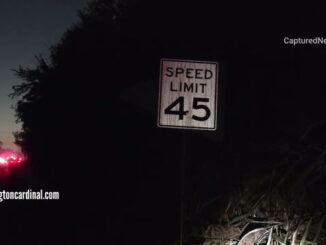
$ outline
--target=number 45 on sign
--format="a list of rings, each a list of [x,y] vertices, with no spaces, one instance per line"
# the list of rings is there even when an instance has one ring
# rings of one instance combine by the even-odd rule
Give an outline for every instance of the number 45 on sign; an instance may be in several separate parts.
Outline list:
[[[161,58],[159,103],[158,108],[158,126],[162,127],[186,129],[211,130],[216,130],[217,113],[218,65],[216,62],[193,61],[182,60],[162,59]]]

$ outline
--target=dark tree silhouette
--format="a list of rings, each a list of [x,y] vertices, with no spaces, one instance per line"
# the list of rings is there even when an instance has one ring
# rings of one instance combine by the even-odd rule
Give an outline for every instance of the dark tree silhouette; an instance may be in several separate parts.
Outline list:
[[[100,244],[109,240],[119,240],[120,245],[135,240],[150,241],[160,233],[158,228],[151,225],[154,218],[153,210],[149,205],[158,198],[162,199],[160,206],[168,207],[157,217],[164,223],[173,221],[176,215],[166,216],[167,212],[176,205],[166,197],[176,195],[177,191],[169,192],[174,182],[173,175],[177,176],[177,171],[171,176],[172,183],[162,190],[157,190],[162,179],[171,168],[177,170],[173,165],[173,160],[167,168],[161,163],[167,159],[160,159],[161,164],[155,164],[156,156],[162,155],[163,150],[170,149],[172,153],[178,151],[170,146],[165,149],[156,149],[150,140],[156,130],[152,128],[151,136],[142,130],[155,124],[152,117],[136,109],[127,102],[121,99],[121,91],[131,85],[144,79],[151,78],[156,70],[152,60],[144,57],[142,53],[148,45],[128,36],[125,29],[129,28],[129,24],[124,27],[123,16],[126,6],[122,1],[94,1],[84,10],[80,12],[80,21],[66,32],[59,43],[53,47],[49,58],[37,57],[38,66],[32,69],[19,68],[15,73],[25,81],[14,88],[13,97],[21,96],[16,108],[17,116],[23,124],[23,130],[15,134],[17,142],[28,156],[31,176],[26,182],[29,187],[62,191],[60,203],[38,204],[36,209],[32,208],[35,221],[26,230],[35,232],[41,225],[46,233],[55,226],[57,241],[68,241],[86,244]],[[132,224],[133,228],[127,229],[129,220],[139,220]],[[47,235],[35,239],[48,242]],[[169,237],[161,238],[162,241],[172,239]],[[143,229],[147,229],[148,235],[144,235]],[[42,214],[47,213],[48,221]],[[159,175],[160,169],[166,172]],[[85,149],[85,140],[89,143]],[[144,156],[148,152],[152,153],[148,156]]]

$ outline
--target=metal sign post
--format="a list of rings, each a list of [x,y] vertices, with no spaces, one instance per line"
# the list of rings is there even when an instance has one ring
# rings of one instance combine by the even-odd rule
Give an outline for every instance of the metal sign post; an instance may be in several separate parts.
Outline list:
[[[187,154],[188,142],[189,144],[188,139],[187,132],[184,131],[183,134],[183,139],[182,156],[180,168],[181,179],[180,190],[180,245],[183,245],[183,241],[184,223],[184,205],[185,185],[185,169],[188,155]]]

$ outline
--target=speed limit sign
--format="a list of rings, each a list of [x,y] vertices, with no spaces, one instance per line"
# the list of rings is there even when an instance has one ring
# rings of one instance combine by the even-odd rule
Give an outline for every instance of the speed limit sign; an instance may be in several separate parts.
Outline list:
[[[217,118],[218,63],[214,62],[165,59],[161,59],[160,75],[158,115],[158,126],[163,127],[187,129],[210,130],[216,130],[217,126],[216,124]]]

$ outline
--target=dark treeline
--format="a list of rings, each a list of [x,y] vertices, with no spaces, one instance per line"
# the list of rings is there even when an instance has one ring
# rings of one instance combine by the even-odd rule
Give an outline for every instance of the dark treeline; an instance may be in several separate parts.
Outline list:
[[[306,141],[298,142],[308,125],[325,120],[324,101],[326,72],[324,65],[326,52],[323,46],[287,46],[283,44],[283,37],[306,36],[324,29],[325,24],[322,20],[323,14],[318,7],[286,3],[276,6],[242,3],[234,4],[216,1],[127,1],[100,0],[91,2],[87,8],[80,12],[80,21],[66,31],[59,43],[52,47],[50,57],[37,56],[37,67],[31,69],[19,68],[15,73],[25,81],[14,88],[13,97],[20,97],[16,110],[18,119],[23,122],[23,130],[16,134],[17,141],[28,156],[25,173],[11,179],[9,186],[60,191],[62,200],[55,202],[11,202],[3,206],[8,223],[1,225],[1,229],[12,244],[20,244],[24,240],[34,244],[164,244],[177,240],[179,229],[180,163],[183,158],[184,136],[187,140],[186,199],[196,198],[204,202],[222,194],[228,196],[240,182],[248,181],[245,176],[253,169],[271,169],[270,164],[284,157],[278,146],[301,148],[304,143],[324,147],[323,127],[319,125]],[[161,129],[156,127],[159,66],[160,58],[174,58],[218,61],[220,65],[219,84],[219,118],[218,133],[204,134],[192,131]],[[198,222],[204,223],[211,218],[204,215]],[[151,84],[151,89],[143,91],[143,84]]]

